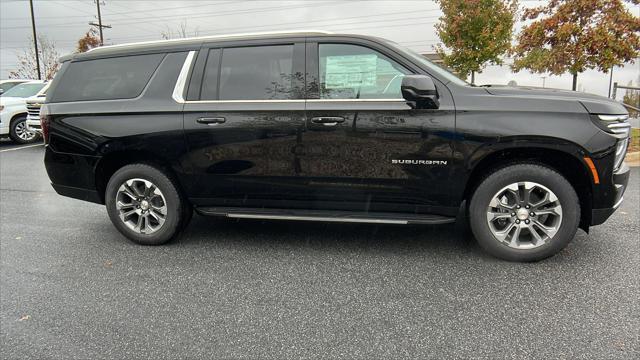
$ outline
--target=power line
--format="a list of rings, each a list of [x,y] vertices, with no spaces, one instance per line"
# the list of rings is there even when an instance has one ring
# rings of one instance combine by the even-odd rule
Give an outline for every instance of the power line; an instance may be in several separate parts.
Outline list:
[[[227,1],[218,3],[200,4],[196,5],[192,4],[188,6],[190,8],[206,6],[216,6],[226,4],[235,4],[247,1],[239,1]],[[70,15],[66,16],[44,16],[38,17],[41,19],[59,19],[78,18],[85,17],[82,15]],[[158,11],[184,9],[184,5],[179,7],[161,8],[156,8],[153,10]],[[109,16],[116,15],[127,15],[131,13],[131,10],[124,12],[117,12],[104,14]],[[91,15],[93,14],[70,6],[56,1],[58,3],[69,8]],[[14,17],[10,18],[3,18],[3,21],[8,20],[24,20],[24,17]],[[83,2],[80,0],[72,0],[81,3]],[[48,3],[51,0],[47,0]],[[15,0],[18,1],[23,1],[21,0]]]
[[[134,18],[136,21],[123,21],[125,22],[112,21],[112,25],[124,25],[137,24],[141,21],[145,20],[145,23],[161,22],[165,22],[166,19],[173,19],[179,17],[189,17],[189,19],[202,18],[210,18],[224,16],[228,15],[258,13],[270,12],[284,10],[288,10],[309,8],[321,6],[326,6],[337,3],[341,4],[345,4],[345,2],[339,1],[334,1],[332,2],[326,2],[315,4],[309,4],[297,6],[288,5],[276,7],[251,8],[247,9],[209,12],[204,13],[202,12],[195,13],[177,14],[159,16],[154,16],[152,20],[147,17],[141,18]],[[62,23],[44,24],[41,26],[52,27],[72,27],[76,25],[71,25],[67,22]],[[4,27],[4,29],[16,29],[25,28],[25,26],[12,26],[8,27]],[[364,0],[358,0],[347,4],[351,4]]]
[[[286,25],[307,24],[311,24],[324,23],[316,25],[324,27],[346,25],[350,25],[365,24],[373,22],[383,23],[396,21],[400,20],[404,21],[410,19],[431,19],[436,18],[440,15],[407,18],[395,19],[370,19],[385,16],[412,14],[424,12],[440,11],[437,9],[429,9],[431,10],[411,11],[404,11],[379,14],[374,14],[346,17],[306,21],[300,21],[284,23],[260,25],[256,26],[234,27],[220,28],[208,30],[206,32],[219,33],[228,30],[278,30],[273,27],[280,29]],[[147,36],[140,36],[118,37],[117,40],[143,40],[158,39],[159,35],[149,35]],[[344,22],[342,20],[362,19],[365,18],[372,20]],[[8,41],[7,43],[24,43],[21,41],[12,42]],[[422,42],[427,40],[416,40],[412,42]]]
[[[329,26],[352,25],[376,22],[385,23],[383,22],[423,19],[432,19],[439,16],[414,17],[412,18],[384,19],[374,19],[366,21],[361,21],[341,23],[319,24],[316,25],[317,22],[327,22],[340,21],[344,19],[348,19],[367,18],[383,16],[396,15],[411,13],[417,13],[414,11],[402,12],[359,16],[344,18],[337,18],[322,20],[301,21],[285,23],[261,25],[256,26],[234,27],[220,28],[208,30],[208,32],[215,33],[220,33],[229,30],[237,30],[241,31],[245,30],[258,30],[277,31],[281,29],[288,30],[282,27],[284,25],[309,24],[315,24],[312,26]],[[120,40],[137,39],[141,38],[137,36],[135,37],[119,37]]]

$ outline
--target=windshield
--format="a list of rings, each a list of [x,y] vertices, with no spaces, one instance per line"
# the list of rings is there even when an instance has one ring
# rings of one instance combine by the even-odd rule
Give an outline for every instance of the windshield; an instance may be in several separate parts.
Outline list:
[[[447,83],[451,82],[457,85],[464,86],[469,86],[470,84],[463,80],[458,77],[446,69],[432,62],[422,55],[417,52],[406,47],[400,45],[396,43],[392,43],[392,45],[402,50],[409,55],[415,60],[426,67],[429,71],[437,75],[446,80]]]
[[[11,97],[26,98],[37,94],[46,84],[44,83],[26,83],[17,85],[8,90],[1,95],[4,97]]]

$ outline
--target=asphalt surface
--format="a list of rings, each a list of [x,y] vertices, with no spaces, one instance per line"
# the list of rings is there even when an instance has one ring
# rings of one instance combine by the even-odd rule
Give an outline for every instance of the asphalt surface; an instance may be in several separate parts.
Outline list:
[[[630,185],[621,208],[606,224],[592,229],[589,235],[580,230],[573,242],[560,255],[535,264],[508,263],[486,256],[472,240],[455,226],[386,226],[292,222],[235,221],[196,216],[182,240],[163,247],[141,247],[128,242],[112,226],[103,207],[58,196],[49,185],[42,163],[42,146],[6,151],[16,147],[0,143],[0,286],[0,349],[2,359],[108,359],[247,358],[274,359],[297,358],[533,358],[638,359],[640,352],[640,209],[640,168],[633,169]]]

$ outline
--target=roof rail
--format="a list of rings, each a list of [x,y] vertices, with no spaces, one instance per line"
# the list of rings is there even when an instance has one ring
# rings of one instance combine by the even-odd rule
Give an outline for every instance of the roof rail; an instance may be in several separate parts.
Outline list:
[[[161,40],[157,40],[110,45],[93,48],[86,52],[90,52],[101,49],[109,49],[119,47],[166,43],[169,42],[182,42],[192,40],[214,40],[239,37],[267,35],[305,34],[309,33],[324,34],[334,34],[332,32],[321,30],[292,30],[290,31],[257,32],[216,35],[193,37],[175,39]]]

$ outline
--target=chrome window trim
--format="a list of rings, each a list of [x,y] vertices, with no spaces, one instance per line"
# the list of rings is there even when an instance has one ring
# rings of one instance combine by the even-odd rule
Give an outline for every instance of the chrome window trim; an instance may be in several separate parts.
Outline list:
[[[181,101],[182,103],[191,104],[219,104],[248,103],[296,103],[305,102],[322,103],[345,102],[363,102],[367,103],[376,102],[407,102],[403,99],[267,99],[263,100],[185,100]]]
[[[406,100],[405,99],[397,98],[382,98],[380,99],[307,99],[308,102],[406,102]]]
[[[172,97],[176,102],[181,103],[185,103],[184,95],[186,90],[187,81],[188,75],[192,65],[195,55],[196,51],[192,50],[188,54],[184,62],[173,90]]]
[[[196,50],[191,50],[188,54],[184,62],[173,90],[172,97],[177,103],[184,104],[240,104],[263,103],[299,103],[303,102],[320,103],[342,103],[346,102],[359,103],[404,102],[407,100],[400,98],[366,99],[276,99],[236,100],[185,100],[184,96],[186,92],[187,80],[190,71],[195,58]]]
[[[303,99],[273,99],[269,100],[192,100],[184,101],[184,103],[189,104],[228,104],[239,103],[243,104],[258,103],[300,103],[306,101]]]

